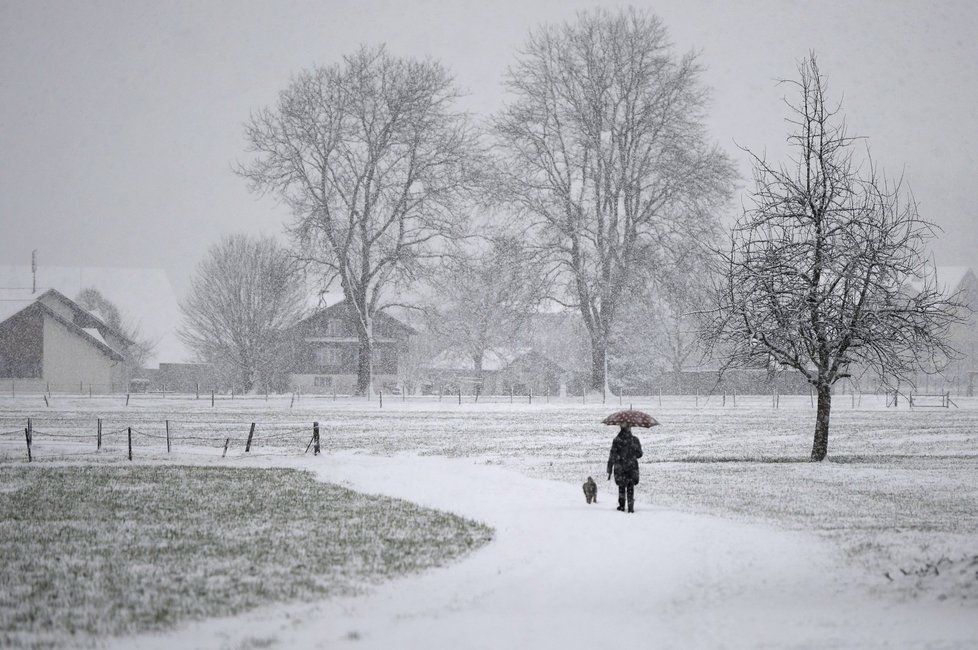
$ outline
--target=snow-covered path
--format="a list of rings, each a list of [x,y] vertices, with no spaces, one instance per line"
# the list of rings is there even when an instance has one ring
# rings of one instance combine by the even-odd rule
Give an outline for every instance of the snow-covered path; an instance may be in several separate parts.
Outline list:
[[[483,521],[497,529],[494,541],[453,565],[382,584],[365,595],[310,604],[271,607],[236,617],[194,623],[169,634],[119,639],[119,647],[215,648],[286,647],[402,649],[529,648],[533,650],[614,647],[650,648],[829,647],[975,647],[978,643],[978,620],[973,607],[942,603],[885,603],[854,589],[843,558],[828,544],[808,535],[654,509],[640,502],[634,516],[616,512],[613,485],[599,478],[599,505],[587,506],[578,486],[529,478],[511,471],[465,459],[406,456],[382,457],[344,453],[314,458],[255,459],[249,463],[310,469],[320,478],[362,491],[397,497]]]

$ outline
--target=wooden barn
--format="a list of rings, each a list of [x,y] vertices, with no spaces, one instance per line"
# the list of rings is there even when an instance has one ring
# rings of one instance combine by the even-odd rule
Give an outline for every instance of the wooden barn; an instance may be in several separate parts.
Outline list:
[[[125,361],[125,354],[131,341],[58,291],[50,289],[38,294],[25,290],[0,290],[0,380],[8,380],[12,391],[20,389],[29,392],[53,391],[104,392],[126,390],[132,370]]]

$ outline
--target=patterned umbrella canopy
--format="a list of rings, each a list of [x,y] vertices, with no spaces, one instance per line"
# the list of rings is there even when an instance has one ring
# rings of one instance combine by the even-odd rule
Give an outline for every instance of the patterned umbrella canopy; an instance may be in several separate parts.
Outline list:
[[[650,428],[659,424],[653,417],[644,412],[636,410],[624,410],[611,414],[603,420],[603,424],[612,425]]]

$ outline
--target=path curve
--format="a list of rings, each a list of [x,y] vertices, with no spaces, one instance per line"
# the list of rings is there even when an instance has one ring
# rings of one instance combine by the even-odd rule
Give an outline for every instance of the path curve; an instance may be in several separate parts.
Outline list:
[[[308,605],[272,606],[238,616],[192,623],[169,633],[118,639],[118,648],[254,648],[259,647],[457,650],[473,648],[531,648],[535,650],[617,647],[642,648],[875,647],[974,647],[978,640],[978,620],[972,607],[945,603],[886,603],[848,587],[846,560],[829,543],[805,534],[657,509],[640,502],[634,516],[616,512],[611,483],[599,482],[599,505],[586,506],[579,486],[534,478],[474,460],[400,455],[392,458],[341,452],[314,458],[269,458],[241,461],[251,466],[277,466],[311,470],[320,479],[364,492],[401,498],[485,522],[497,529],[493,542],[451,565],[384,583],[363,596],[328,600]]]

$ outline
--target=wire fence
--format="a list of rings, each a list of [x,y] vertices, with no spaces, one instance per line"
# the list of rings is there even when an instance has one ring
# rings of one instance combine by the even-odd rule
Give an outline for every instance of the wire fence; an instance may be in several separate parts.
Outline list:
[[[26,418],[22,427],[11,428],[12,416],[0,416],[0,460],[23,458],[30,462],[37,460],[62,460],[85,456],[100,455],[110,457],[121,453],[131,460],[149,451],[155,456],[183,451],[219,451],[222,457],[244,454],[241,458],[296,453],[320,453],[320,423],[274,422],[244,424],[230,421],[156,420],[145,418],[95,418],[84,416],[63,416],[55,418]]]

